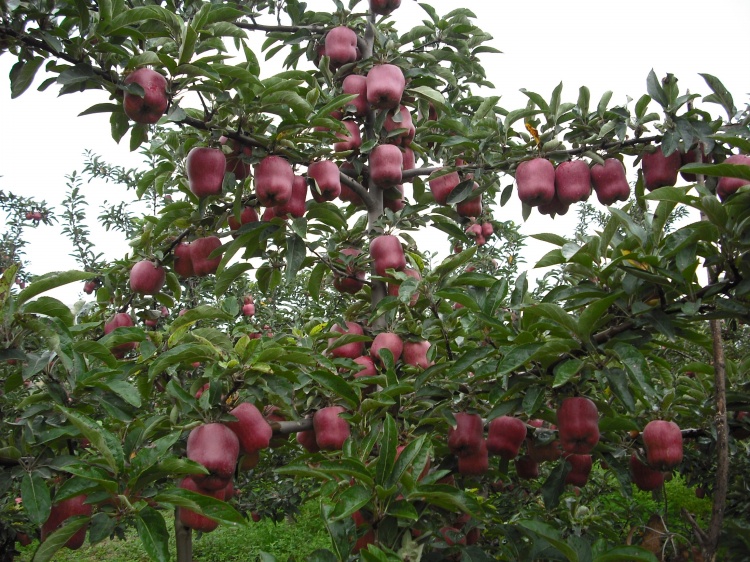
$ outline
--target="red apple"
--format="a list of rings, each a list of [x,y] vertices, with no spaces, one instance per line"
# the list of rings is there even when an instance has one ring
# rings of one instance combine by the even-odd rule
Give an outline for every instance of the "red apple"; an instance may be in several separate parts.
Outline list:
[[[679,465],[683,458],[683,443],[681,431],[678,425],[671,421],[655,420],[648,423],[641,434],[646,450],[647,461],[650,467],[663,472],[671,470]]]
[[[570,454],[564,460],[571,465],[571,469],[565,479],[565,483],[580,487],[584,486],[587,481],[593,465],[592,456],[587,454]]]
[[[228,143],[232,150],[229,156],[226,156],[226,160],[225,173],[233,173],[238,180],[243,180],[251,175],[251,165],[243,160],[243,157],[252,157],[252,149],[222,135],[218,141],[223,145]]]
[[[242,312],[243,316],[246,316],[251,317],[255,315],[255,307],[254,303],[247,303],[242,306]]]
[[[366,77],[361,75],[351,74],[343,79],[342,88],[344,94],[355,95],[359,96],[350,102],[347,107],[352,106],[354,109],[353,115],[357,117],[362,117],[367,114],[369,107],[367,100],[367,96]]]
[[[526,425],[520,419],[509,416],[501,416],[492,420],[489,424],[488,431],[487,446],[490,453],[494,455],[498,455],[505,459],[510,460],[515,458],[519,454],[520,448],[526,438],[527,432]]]
[[[167,81],[165,77],[156,71],[148,68],[139,68],[127,76],[124,81],[125,85],[138,84],[144,91],[143,97],[125,91],[123,98],[123,108],[126,115],[136,123],[147,124],[157,123],[167,109],[169,101],[167,90]]]
[[[92,512],[92,505],[85,503],[87,499],[87,495],[79,495],[61,501],[54,504],[51,509],[48,519],[42,524],[40,538],[41,542],[45,541],[49,535],[59,528],[68,518],[81,515],[91,516]],[[79,530],[63,545],[71,550],[75,550],[81,547],[85,541],[87,526],[84,526]]]
[[[485,222],[481,224],[482,235],[486,238],[488,238],[494,234],[494,228],[492,223],[490,222]]]
[[[361,356],[354,359],[355,363],[360,366],[358,371],[354,372],[353,376],[357,378],[369,376],[377,376],[377,370],[374,362],[372,358],[368,356]]]
[[[325,55],[329,57],[332,65],[339,66],[356,61],[359,57],[359,51],[357,47],[357,34],[351,29],[345,26],[339,26],[330,30],[325,37]]]
[[[681,166],[691,163],[695,163],[699,162],[706,163],[710,163],[712,159],[711,155],[703,154],[702,149],[695,148],[686,152],[680,152]],[[694,182],[697,180],[697,175],[690,173],[680,172],[680,174],[685,181]]]
[[[416,133],[416,129],[413,123],[411,114],[406,106],[401,105],[397,110],[389,111],[384,122],[384,128],[387,133],[386,142],[400,146],[408,147],[412,142]],[[401,131],[398,133],[390,134],[397,130]]]
[[[272,155],[264,158],[255,166],[255,182],[256,194],[261,205],[268,207],[273,207],[282,205],[290,199],[292,194],[292,188],[294,181],[294,173],[292,168],[287,160],[278,156]]]
[[[456,421],[456,428],[451,427],[448,432],[447,444],[451,452],[458,457],[468,456],[478,451],[481,447],[484,440],[483,433],[483,420],[479,414],[472,414],[460,412],[453,415]]]
[[[427,358],[427,354],[430,348],[430,342],[423,340],[417,341],[408,341],[403,343],[403,363],[424,369],[425,369],[435,364]]]
[[[539,464],[533,460],[528,455],[524,455],[515,459],[515,465],[517,474],[520,479],[536,479],[539,475]]]
[[[237,422],[227,422],[226,425],[238,437],[240,449],[243,453],[249,453],[263,449],[268,448],[273,433],[272,429],[258,408],[254,405],[247,402],[243,402],[232,410],[231,409],[230,414],[237,418]]]
[[[345,273],[334,270],[334,279],[333,284],[336,289],[343,293],[354,294],[363,288],[364,284],[365,274],[363,270],[359,269],[350,261],[345,267]],[[343,255],[353,257],[359,256],[362,252],[355,248],[344,248],[339,252]],[[343,265],[343,260],[339,259],[335,261]]]
[[[179,520],[184,526],[194,530],[206,533],[213,531],[218,527],[218,522],[205,516],[183,507],[179,507],[177,511],[177,516]],[[224,500],[225,496],[226,487],[221,488],[214,490],[207,490],[198,486],[190,477],[186,477],[180,483],[178,487],[204,495],[213,497],[217,499]]]
[[[245,206],[241,213],[239,223],[233,214],[230,214],[227,219],[228,224],[230,229],[234,231],[238,230],[242,225],[259,221],[259,217],[255,208],[251,206]]]
[[[416,168],[416,164],[415,153],[411,148],[407,147],[403,149],[403,159],[402,168],[403,172],[414,169]],[[413,178],[403,178],[403,183],[413,183]]]
[[[210,474],[194,474],[190,476],[199,487],[211,491],[224,489],[232,477],[237,463],[240,447],[237,435],[226,425],[219,423],[207,423],[198,426],[191,430],[188,436],[186,454],[187,458],[202,465],[208,470]]]
[[[643,462],[633,453],[630,459],[630,468],[631,478],[633,482],[640,490],[647,491],[651,491],[660,488],[664,483],[664,473],[653,469]]]
[[[328,346],[332,357],[337,358],[345,358],[354,359],[360,356],[364,353],[364,342],[354,342],[341,345],[336,345],[337,337],[333,337],[329,339]],[[339,324],[334,325],[331,329],[331,332],[337,332],[344,334],[363,335],[364,333],[362,326],[355,322],[346,321],[346,329]]]
[[[220,149],[204,147],[194,147],[189,151],[186,161],[186,169],[190,192],[199,197],[204,197],[221,194],[223,181],[226,165],[226,157]]]
[[[458,470],[460,474],[479,476],[485,474],[489,468],[489,460],[486,439],[481,439],[477,450],[458,457]]]
[[[478,217],[482,212],[482,198],[481,194],[476,196],[467,198],[456,204],[456,212],[463,217]],[[478,189],[478,184],[474,183],[473,190]]]
[[[370,11],[375,14],[382,15],[388,15],[400,6],[402,0],[369,0],[370,7]]]
[[[376,360],[381,360],[380,355],[380,351],[387,348],[392,354],[394,362],[397,362],[401,357],[403,350],[403,343],[400,337],[396,334],[392,332],[381,332],[374,337],[370,350],[370,355]]]
[[[598,410],[595,404],[586,397],[571,397],[563,400],[557,411],[557,422],[560,440],[564,451],[575,454],[589,454],[599,441]]]
[[[547,203],[538,204],[537,208],[540,214],[544,215],[548,215],[553,217],[557,215],[565,215],[569,209],[569,205],[561,202],[555,195],[551,201]]]
[[[221,246],[221,240],[215,236],[200,238],[193,241],[190,245],[190,258],[195,276],[204,276],[216,273],[221,260],[221,254],[214,258],[209,258],[212,252]]]
[[[398,66],[390,64],[381,64],[373,67],[368,73],[366,78],[367,92],[367,99],[371,106],[378,109],[394,109],[399,106],[405,87],[405,78],[403,72]]]
[[[717,184],[716,192],[722,201],[734,193],[741,187],[750,183],[750,181],[740,178],[720,177]],[[741,154],[736,154],[728,157],[724,162],[726,164],[750,166],[750,156]]]
[[[131,327],[135,325],[132,318],[128,313],[120,312],[122,313],[116,313],[111,320],[104,325],[104,331],[105,335],[110,333],[120,327]],[[114,356],[121,359],[127,352],[138,347],[138,342],[126,342],[113,347],[111,351]]]
[[[375,147],[371,152],[369,158],[370,177],[376,186],[382,189],[389,188],[402,182],[402,175],[403,157],[401,151],[398,146],[387,144],[383,144]]]
[[[555,193],[558,200],[563,204],[568,205],[587,200],[591,193],[591,176],[588,164],[583,160],[576,160],[560,163],[555,170]]]
[[[165,284],[166,276],[166,272],[164,268],[149,260],[143,260],[136,263],[131,269],[129,279],[130,287],[133,292],[144,295],[155,295],[159,293]]]
[[[559,459],[562,453],[559,440],[555,440],[542,444],[540,436],[536,433],[527,439],[527,449],[528,455],[534,462],[538,463],[552,461]],[[557,426],[551,425],[545,429],[543,420],[530,420],[528,423],[530,426],[548,431],[553,431],[557,429]]]
[[[342,140],[333,144],[333,148],[334,152],[341,152],[359,149],[362,144],[362,140],[358,122],[351,120],[346,120],[341,122],[347,129],[347,133],[336,132],[336,137]]]
[[[630,187],[627,180],[624,166],[620,160],[613,158],[609,158],[604,161],[604,165],[598,164],[594,164],[590,170],[592,183],[598,199],[601,204],[607,206],[611,205],[618,201],[626,201],[630,196]]]
[[[442,528],[438,531],[448,546],[463,545],[467,545],[466,537],[458,528],[454,527],[447,526]]]
[[[320,451],[320,448],[317,443],[314,430],[307,430],[303,431],[297,432],[296,437],[297,442],[301,445],[310,453],[316,453]]]
[[[439,205],[446,205],[448,197],[459,184],[461,180],[457,172],[452,172],[429,181],[429,186],[435,200]]]
[[[98,282],[95,280],[89,280],[84,283],[83,291],[87,294],[91,294],[96,290],[98,286]]]
[[[545,158],[538,157],[520,163],[517,168],[515,177],[517,185],[519,199],[524,203],[530,206],[536,206],[551,202],[555,194],[555,169],[553,164]]]
[[[309,179],[313,180],[316,184],[312,188],[314,194],[318,191],[323,201],[332,201],[340,195],[341,191],[341,185],[339,168],[333,161],[327,160],[314,162],[309,165],[307,175]]]
[[[320,409],[313,416],[313,425],[317,445],[322,450],[341,450],[346,440],[350,435],[349,422],[339,416],[346,411],[344,408],[339,406],[331,406]]]
[[[173,267],[174,271],[179,275],[186,278],[195,275],[193,268],[191,254],[191,244],[188,242],[183,242],[174,247],[173,253],[174,258]]]
[[[657,147],[654,152],[644,153],[642,157],[642,167],[645,187],[650,191],[665,186],[674,186],[677,180],[677,176],[681,163],[679,152],[675,151],[668,156],[665,155],[661,147]]]
[[[399,238],[393,235],[381,235],[374,238],[370,245],[370,255],[373,260],[376,273],[381,276],[386,276],[386,269],[393,269],[399,271],[403,270],[406,266],[406,261],[404,252],[400,242]]]
[[[420,272],[410,267],[404,267],[403,273],[410,277],[416,279],[418,282],[422,280]],[[391,296],[398,297],[400,290],[400,283],[394,283],[388,282],[388,294]],[[417,291],[412,294],[410,301],[410,306],[414,306],[419,298],[419,292]]]

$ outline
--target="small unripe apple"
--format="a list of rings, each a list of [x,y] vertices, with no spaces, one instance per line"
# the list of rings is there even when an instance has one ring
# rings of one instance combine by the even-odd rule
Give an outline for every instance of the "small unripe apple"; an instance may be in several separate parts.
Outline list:
[[[345,26],[339,26],[330,30],[325,38],[325,55],[329,57],[331,62],[335,66],[339,66],[356,61],[359,57],[359,52],[357,46],[357,35],[353,30]]]
[[[601,204],[607,206],[614,204],[617,201],[626,201],[630,196],[630,187],[627,180],[624,166],[617,158],[609,158],[604,161],[604,165],[598,164],[593,165],[590,171],[592,183],[598,199]]]
[[[394,109],[399,106],[405,87],[405,78],[403,72],[398,66],[391,64],[381,64],[373,67],[368,73],[366,78],[367,82],[367,99],[371,106],[378,109]]]
[[[461,180],[457,172],[452,172],[429,181],[429,186],[435,200],[439,205],[446,205],[448,197],[459,184]]]
[[[240,448],[238,439],[234,432],[226,425],[219,423],[206,423],[193,428],[188,435],[186,453],[187,458],[202,465],[208,470],[210,474],[194,474],[189,477],[201,488],[213,491],[225,488],[232,477],[236,466]]]
[[[354,342],[336,346],[337,337],[333,337],[329,339],[328,346],[332,357],[337,358],[345,358],[354,359],[362,355],[364,351],[364,342]],[[337,332],[344,334],[363,335],[364,333],[362,326],[355,322],[346,321],[346,327],[343,327],[339,324],[334,325],[331,329],[332,332]]]
[[[403,156],[398,146],[387,144],[382,144],[375,147],[370,153],[369,159],[370,177],[376,186],[382,189],[385,189],[396,185],[402,183],[402,176]]]
[[[341,152],[359,149],[362,144],[362,140],[358,122],[351,120],[346,120],[341,122],[347,129],[347,133],[336,132],[336,137],[342,140],[333,144],[333,148],[334,152]]]
[[[366,77],[361,75],[351,74],[343,79],[342,88],[344,94],[355,95],[359,96],[350,102],[347,107],[352,106],[354,109],[353,116],[360,117],[366,115],[370,105],[367,101],[367,94]]]
[[[166,276],[166,272],[164,268],[149,260],[143,260],[136,263],[131,269],[129,279],[130,288],[133,292],[144,295],[155,295],[159,293],[165,284]]]
[[[565,161],[558,165],[555,171],[555,194],[558,200],[563,204],[568,205],[587,200],[591,193],[591,178],[589,166],[585,161],[581,160]]]
[[[333,161],[327,160],[323,160],[309,164],[307,174],[308,178],[314,181],[317,187],[312,187],[313,192],[319,191],[321,198],[325,201],[332,201],[341,194],[341,185],[339,168]]]
[[[672,421],[654,420],[646,425],[642,433],[642,438],[646,449],[647,463],[653,468],[660,471],[669,471],[676,467],[683,461],[683,441],[681,431],[678,425]]]
[[[174,260],[173,264],[173,268],[176,273],[182,277],[191,277],[196,274],[193,269],[191,254],[191,244],[188,242],[182,242],[175,247],[173,251]]]
[[[255,182],[256,194],[261,205],[268,207],[280,206],[288,201],[292,194],[292,188],[294,181],[294,173],[292,168],[287,160],[278,156],[272,155],[264,158],[255,166]]]
[[[204,276],[216,273],[221,260],[221,255],[214,258],[209,258],[210,254],[222,245],[220,239],[215,236],[200,238],[193,241],[190,245],[190,258],[195,276]]]
[[[204,147],[195,147],[190,150],[186,160],[186,169],[190,191],[198,197],[204,197],[221,194],[223,181],[226,165],[226,157],[220,149]]]
[[[387,348],[392,354],[394,362],[397,362],[401,357],[403,350],[403,342],[399,336],[392,332],[381,332],[375,336],[371,345],[370,354],[373,359],[381,361],[380,355],[380,351]]]
[[[642,167],[645,187],[650,191],[665,186],[674,186],[677,180],[677,176],[681,163],[679,152],[675,151],[668,156],[665,155],[660,146],[654,152],[644,153],[642,159]]]
[[[408,147],[412,142],[416,133],[416,129],[413,123],[411,114],[406,106],[401,105],[397,111],[389,111],[384,122],[384,129],[388,134],[386,142],[400,146]],[[401,132],[393,135],[391,133],[397,130],[402,130]]]
[[[156,71],[148,68],[139,68],[127,76],[124,81],[125,85],[138,84],[144,91],[143,97],[125,91],[123,97],[123,108],[126,115],[136,123],[147,124],[155,124],[166,111],[169,101],[167,93],[167,81],[165,77]]]
[[[720,177],[717,184],[716,193],[722,201],[734,193],[741,187],[750,183],[748,180],[740,178]],[[750,156],[741,154],[736,154],[728,157],[724,162],[726,164],[750,166]]]
[[[403,270],[406,266],[406,259],[399,238],[393,235],[381,235],[374,238],[370,245],[370,255],[374,262],[374,266],[377,274],[385,277],[387,269],[393,269],[399,271]]]
[[[530,206],[535,206],[551,202],[555,193],[555,169],[553,164],[548,159],[538,157],[520,163],[517,168],[515,177],[517,186],[519,199],[524,203]]]
[[[341,450],[346,440],[350,435],[349,422],[339,416],[346,411],[344,408],[339,406],[331,406],[317,410],[313,416],[313,426],[317,445],[322,450]]]

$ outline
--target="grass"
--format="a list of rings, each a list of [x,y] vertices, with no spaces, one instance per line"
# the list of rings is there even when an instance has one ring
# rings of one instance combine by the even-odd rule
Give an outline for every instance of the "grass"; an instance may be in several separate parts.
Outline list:
[[[330,541],[318,513],[316,504],[312,502],[303,506],[299,517],[295,523],[283,522],[276,524],[269,520],[262,520],[256,523],[251,521],[245,528],[221,526],[214,532],[193,538],[193,562],[245,562],[257,559],[261,552],[272,554],[279,561],[303,559],[317,549],[330,547]],[[77,551],[62,549],[54,558],[54,562],[147,562],[151,560],[146,554],[135,531],[131,530],[124,540],[106,540],[94,545],[87,544]],[[21,555],[15,559],[22,562],[30,562],[38,542],[21,549]],[[167,523],[170,533],[170,552],[172,560],[176,559],[172,516],[167,516]]]

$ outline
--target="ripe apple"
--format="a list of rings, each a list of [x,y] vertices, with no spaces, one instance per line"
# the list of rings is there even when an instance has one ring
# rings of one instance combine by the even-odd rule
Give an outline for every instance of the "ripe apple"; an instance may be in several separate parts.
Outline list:
[[[362,140],[359,126],[357,122],[352,120],[346,120],[341,122],[347,129],[347,133],[340,132],[336,132],[336,137],[342,140],[333,144],[333,148],[334,152],[341,152],[359,149],[362,144]]]
[[[405,207],[405,202],[403,198],[404,190],[402,183],[383,190],[383,202],[384,208],[392,210],[395,213],[399,211]]]
[[[225,173],[233,173],[238,180],[243,180],[251,175],[251,165],[243,160],[243,157],[252,157],[252,148],[242,145],[236,141],[225,136],[221,136],[218,141],[223,145],[228,143],[232,150],[230,154],[226,158]]]
[[[186,278],[191,277],[196,274],[193,269],[191,254],[191,244],[188,242],[182,242],[174,247],[173,254],[174,258],[173,267],[174,271],[180,276]]]
[[[369,107],[367,100],[367,94],[366,77],[361,75],[351,74],[343,79],[342,88],[344,94],[355,95],[359,96],[348,103],[347,107],[352,106],[354,109],[353,116],[362,117],[367,114]]]
[[[294,173],[292,167],[286,159],[275,155],[271,155],[262,159],[255,167],[255,182],[256,194],[261,205],[268,207],[280,206],[288,201],[292,194],[292,188],[294,181]]]
[[[552,217],[559,215],[565,215],[569,209],[569,205],[561,202],[557,197],[556,194],[551,201],[547,203],[538,204],[537,208],[540,214],[544,215],[548,215]]]
[[[193,241],[190,245],[190,257],[195,276],[204,276],[216,273],[221,260],[221,254],[214,258],[209,258],[212,252],[222,245],[220,239],[214,235],[209,237],[199,238]]]
[[[485,439],[481,439],[477,450],[458,457],[458,470],[460,474],[467,475],[479,476],[486,473],[489,468],[489,461],[487,445]]]
[[[85,503],[87,499],[87,495],[79,495],[61,501],[54,504],[51,509],[49,517],[42,526],[40,538],[41,542],[45,541],[49,535],[59,528],[68,518],[81,515],[91,516],[92,512],[92,505]],[[63,545],[71,550],[75,550],[81,547],[85,541],[87,526],[84,526],[79,530]]]
[[[233,214],[230,214],[227,219],[228,224],[230,229],[234,231],[238,230],[242,225],[259,221],[259,217],[255,208],[251,206],[245,206],[241,213],[239,223]]]
[[[445,526],[438,531],[448,546],[462,545],[462,546],[467,544],[466,537],[458,528],[450,526]]]
[[[672,421],[658,420],[653,420],[646,425],[642,433],[642,437],[646,451],[647,461],[650,467],[663,472],[669,471],[681,464],[683,457],[683,443],[681,431],[678,425]]]
[[[322,450],[341,450],[346,440],[350,435],[349,422],[339,416],[346,411],[342,406],[329,406],[316,411],[313,417],[313,426],[317,445]]]
[[[412,142],[416,133],[416,129],[413,123],[411,114],[406,106],[400,105],[397,111],[389,111],[384,122],[384,128],[387,133],[386,142],[400,146],[408,147]],[[397,130],[402,130],[398,133],[390,134]]]
[[[750,183],[748,180],[738,178],[720,177],[717,184],[716,192],[722,201],[734,193],[741,187]],[[750,166],[750,156],[741,154],[736,154],[728,157],[724,162],[726,164]]]
[[[188,436],[186,454],[187,458],[201,464],[208,470],[210,474],[194,474],[190,476],[199,487],[211,491],[224,489],[232,477],[237,463],[240,447],[237,436],[228,426],[221,423],[207,423],[198,426],[191,430]]]
[[[342,345],[336,345],[337,337],[333,337],[329,339],[328,346],[332,357],[337,358],[345,358],[354,359],[364,354],[364,342],[353,342]],[[331,332],[337,332],[344,334],[363,335],[364,333],[362,326],[355,322],[346,321],[346,328],[337,323],[331,328]]]
[[[332,65],[337,67],[345,64],[354,62],[359,59],[360,55],[357,45],[357,34],[351,29],[345,26],[339,26],[330,30],[325,38],[325,55],[329,57]]]
[[[98,282],[95,280],[89,280],[84,283],[83,291],[87,294],[91,294],[96,290],[98,286]]]
[[[366,77],[367,93],[367,99],[371,106],[377,109],[394,109],[399,106],[405,87],[405,78],[403,72],[398,66],[391,64],[381,64],[373,67],[368,73]]]
[[[527,451],[530,458],[537,463],[552,461],[559,459],[562,453],[558,439],[542,444],[540,436],[536,431],[535,434],[527,439]],[[545,429],[543,420],[535,420],[527,422],[530,426],[547,431],[553,431],[557,429],[557,426],[551,425]]]
[[[563,400],[557,411],[557,422],[560,440],[563,450],[569,453],[582,455],[590,453],[599,441],[598,410],[596,406],[590,399],[583,397],[570,397]]]
[[[369,160],[370,177],[376,186],[382,189],[385,189],[396,185],[402,183],[402,176],[403,156],[398,146],[387,144],[382,144],[375,147],[370,153]]]
[[[467,198],[456,204],[456,212],[463,217],[477,217],[481,215],[482,211],[482,198],[481,194],[476,196]],[[474,182],[473,190],[478,189],[478,184]]]
[[[425,369],[435,364],[427,358],[427,354],[430,348],[430,342],[425,340],[420,340],[418,341],[406,341],[403,345],[403,361],[405,364]]]
[[[655,470],[644,463],[634,454],[632,454],[629,462],[631,478],[634,484],[642,491],[651,491],[660,488],[664,483],[665,478],[663,473],[659,470]]]
[[[136,123],[147,124],[156,124],[168,108],[169,98],[167,92],[167,81],[165,77],[156,71],[148,68],[139,68],[127,76],[124,81],[125,85],[138,84],[144,91],[143,97],[125,91],[123,98],[123,108],[126,115]]]
[[[237,418],[237,422],[227,422],[226,426],[238,437],[240,450],[244,453],[249,453],[267,448],[269,446],[273,431],[271,427],[258,408],[254,405],[248,402],[243,402],[232,410],[231,409],[230,414]]]
[[[353,360],[356,364],[360,366],[359,370],[353,373],[353,377],[357,378],[369,376],[377,376],[377,370],[374,362],[372,358],[368,356],[360,356]]]
[[[555,193],[558,200],[563,204],[568,205],[587,200],[591,193],[591,176],[588,164],[583,160],[573,160],[564,162],[558,165],[555,171]]]
[[[351,261],[345,265],[345,274],[334,270],[334,279],[333,284],[336,289],[343,293],[354,294],[363,288],[364,284],[365,274],[364,270],[358,269]],[[339,251],[343,255],[355,258],[361,254],[361,251],[355,248],[345,248]],[[339,259],[336,262],[344,265],[343,260]]]
[[[526,426],[523,421],[517,418],[509,416],[501,416],[494,419],[489,423],[488,432],[487,445],[489,453],[494,455],[498,455],[504,459],[509,460],[516,458],[525,439],[527,434]]]
[[[369,0],[370,7],[370,11],[375,14],[382,15],[388,15],[400,6],[402,0]]]
[[[255,307],[254,303],[245,303],[242,307],[242,315],[244,316],[251,317],[255,315]]]
[[[457,172],[452,172],[429,181],[429,186],[435,200],[439,205],[446,205],[448,197],[459,184],[461,180]]]
[[[204,197],[221,194],[223,181],[226,165],[226,157],[220,149],[204,147],[194,147],[189,151],[186,161],[186,169],[190,192],[199,197]]]
[[[317,187],[311,187],[314,195],[317,190],[324,201],[332,201],[341,194],[341,185],[339,168],[333,161],[327,160],[323,160],[311,163],[308,167],[307,175],[309,179],[314,181]]]
[[[280,422],[287,421],[286,417],[282,412],[280,408],[274,405],[268,405],[263,408],[263,417],[269,422],[269,426],[273,422]],[[268,447],[277,448],[282,446],[289,442],[290,435],[280,435],[280,436],[272,437]]]
[[[545,158],[538,157],[521,162],[517,167],[515,176],[518,192],[519,199],[524,203],[530,206],[536,206],[551,202],[555,194],[555,169],[553,164]]]
[[[386,269],[393,269],[397,271],[403,270],[406,266],[406,261],[404,252],[400,242],[399,238],[393,235],[381,235],[374,238],[370,245],[370,255],[373,260],[376,273],[381,276],[386,276]]]
[[[533,460],[527,455],[525,455],[514,459],[517,474],[520,479],[534,479],[539,477],[539,464]]]
[[[601,204],[607,206],[614,204],[617,201],[626,201],[630,196],[630,186],[627,181],[625,169],[621,161],[615,158],[609,158],[604,161],[604,165],[598,164],[594,164],[590,170],[592,183],[598,199]]]
[[[410,277],[415,279],[419,282],[422,279],[419,271],[413,268],[409,267],[404,267],[403,273]],[[400,290],[400,283],[394,283],[388,282],[388,294],[391,296],[398,297]],[[419,292],[417,291],[412,294],[410,301],[410,306],[414,306],[419,298]]]
[[[303,431],[297,432],[296,437],[297,442],[301,445],[310,453],[316,453],[320,451],[320,448],[317,443],[314,430],[307,430]]]
[[[486,238],[488,238],[494,234],[494,228],[492,223],[490,222],[485,222],[481,224],[482,235]]]
[[[472,414],[461,412],[453,414],[456,421],[456,428],[451,427],[448,432],[447,444],[451,452],[458,457],[468,456],[478,451],[482,445],[484,440],[483,433],[483,420],[479,414]]]
[[[218,522],[205,516],[183,507],[179,507],[177,511],[177,516],[179,520],[184,526],[194,530],[206,533],[213,531],[218,527]],[[213,497],[224,501],[225,497],[226,486],[215,490],[207,490],[197,485],[192,478],[186,477],[180,483],[178,487],[204,495]]]
[[[698,148],[695,148],[686,152],[680,152],[681,166],[691,163],[695,163],[699,162],[706,163],[710,163],[712,159],[711,155],[703,154],[702,150]],[[698,179],[695,174],[683,172],[679,173],[686,182],[694,182]]]
[[[571,465],[571,469],[565,479],[565,483],[580,487],[584,486],[587,481],[593,465],[592,456],[587,454],[571,454],[565,457],[565,461]]]
[[[129,279],[130,287],[133,292],[144,295],[155,295],[160,292],[165,283],[166,277],[166,272],[164,268],[149,260],[143,260],[136,263],[131,269]]]
[[[645,187],[650,191],[665,186],[674,186],[677,180],[677,176],[681,163],[679,152],[675,151],[668,156],[665,155],[661,147],[657,147],[654,152],[644,153],[642,157],[642,167]]]
[[[416,163],[415,154],[413,150],[409,147],[405,147],[403,151],[403,157],[402,168],[403,172],[417,168],[416,167]],[[413,178],[403,178],[403,183],[413,183]]]
[[[374,337],[370,350],[370,354],[373,359],[381,361],[380,355],[380,351],[387,348],[392,354],[394,362],[397,362],[401,357],[403,350],[403,342],[399,336],[392,332],[381,332]]]
[[[128,313],[120,312],[122,313],[116,313],[109,322],[105,323],[104,330],[105,335],[110,333],[120,327],[131,327],[135,325],[132,318]],[[138,342],[127,342],[114,346],[111,350],[112,354],[117,358],[121,358],[129,351],[138,347]]]

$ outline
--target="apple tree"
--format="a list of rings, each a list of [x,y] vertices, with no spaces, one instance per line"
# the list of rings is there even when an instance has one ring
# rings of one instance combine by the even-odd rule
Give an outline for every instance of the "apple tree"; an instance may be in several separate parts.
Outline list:
[[[400,0],[334,1],[322,12],[296,0],[241,3],[53,0],[44,5],[18,0],[2,4],[0,50],[17,59],[10,74],[11,93],[20,97],[44,68],[40,89],[58,88],[61,95],[99,89],[102,100],[83,113],[108,113],[112,138],[144,154],[144,169],[125,171],[89,155],[84,173],[125,184],[137,203],[116,205],[100,218],[126,235],[133,251],[113,259],[101,256],[88,235],[78,176],[71,176],[64,219],[81,271],[51,272],[19,287],[23,227],[53,220],[45,205],[3,193],[0,202],[13,221],[3,242],[0,455],[2,469],[0,542],[12,560],[15,538],[40,536],[33,560],[50,560],[59,549],[121,536],[133,526],[152,559],[169,560],[166,510],[174,511],[178,561],[191,560],[192,532],[245,523],[255,507],[232,492],[253,478],[259,463],[274,463],[278,486],[304,481],[318,500],[332,546],[313,555],[316,560],[562,559],[655,560],[660,555],[711,558],[736,546],[721,542],[725,511],[738,514],[732,525],[748,529],[740,493],[746,477],[730,472],[730,457],[746,458],[749,408],[747,344],[750,192],[750,111],[740,108],[718,78],[705,73],[706,93],[680,93],[675,76],[646,76],[646,91],[634,104],[612,105],[610,92],[595,101],[582,85],[573,101],[564,101],[562,83],[547,97],[528,90],[526,107],[503,108],[498,97],[478,94],[488,83],[482,64],[495,52],[467,7],[442,15],[425,3],[422,22],[399,21]],[[502,207],[514,196],[523,201],[524,217],[581,209],[581,226],[569,236],[549,232],[533,238],[552,247],[537,266],[556,268],[532,290],[522,269],[524,241]],[[679,521],[641,510],[619,530],[610,526],[633,503],[633,485],[665,499],[664,478],[679,472],[710,490],[713,512],[702,525],[687,508]],[[44,292],[75,281],[96,299],[76,311]],[[444,247],[424,247],[426,231]],[[589,206],[592,187],[601,208]]]

